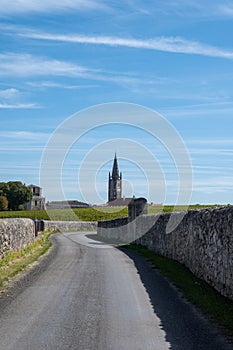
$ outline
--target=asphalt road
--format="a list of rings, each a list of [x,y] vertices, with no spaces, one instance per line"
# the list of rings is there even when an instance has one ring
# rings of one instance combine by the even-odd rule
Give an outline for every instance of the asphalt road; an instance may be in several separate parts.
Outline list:
[[[67,233],[53,236],[54,246],[52,254],[48,257],[8,293],[0,296],[0,350],[63,350],[67,349],[88,350],[191,350],[221,350],[232,349],[219,335],[207,321],[203,318],[187,303],[182,300],[176,290],[157,272],[143,258],[132,252],[128,252],[94,241],[84,233]]]

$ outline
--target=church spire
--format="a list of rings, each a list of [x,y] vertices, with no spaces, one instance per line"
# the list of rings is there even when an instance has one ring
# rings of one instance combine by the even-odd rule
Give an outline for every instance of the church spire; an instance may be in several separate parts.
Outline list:
[[[112,173],[111,175],[109,171],[108,190],[108,202],[112,201],[116,199],[121,198],[122,194],[122,173],[119,173],[118,162],[116,152],[115,154],[114,160],[113,162]]]
[[[113,166],[112,173],[112,178],[117,179],[119,178],[119,174],[118,163],[116,153],[115,154]]]

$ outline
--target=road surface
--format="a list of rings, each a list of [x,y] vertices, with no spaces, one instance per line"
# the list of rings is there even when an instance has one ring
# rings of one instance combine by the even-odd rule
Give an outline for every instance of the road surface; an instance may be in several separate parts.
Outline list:
[[[220,350],[231,349],[203,318],[187,303],[182,300],[176,290],[157,272],[143,258],[132,252],[128,253],[108,245],[91,239],[87,233],[67,233],[53,236],[54,247],[50,259],[43,263],[20,284],[13,288],[10,294],[0,296],[0,350],[64,350],[68,349],[87,350]]]

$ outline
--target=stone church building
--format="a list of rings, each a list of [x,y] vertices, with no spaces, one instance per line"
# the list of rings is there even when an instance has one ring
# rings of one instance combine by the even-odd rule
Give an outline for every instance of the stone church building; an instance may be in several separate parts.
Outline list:
[[[112,173],[109,172],[108,187],[108,200],[107,205],[110,206],[126,206],[132,201],[132,197],[128,198],[127,199],[124,195],[122,198],[122,174],[119,170],[118,166],[118,162],[116,154],[113,162]]]
[[[108,191],[108,202],[114,201],[114,200],[122,198],[122,173],[119,173],[117,157],[115,153],[114,163],[113,161],[112,175],[109,171]]]

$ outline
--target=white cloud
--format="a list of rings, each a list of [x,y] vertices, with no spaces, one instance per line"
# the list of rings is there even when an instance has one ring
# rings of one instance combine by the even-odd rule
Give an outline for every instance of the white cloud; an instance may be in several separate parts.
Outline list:
[[[14,88],[8,88],[10,89],[0,90],[0,109],[29,109],[40,108],[40,106],[34,103],[26,103],[22,101],[21,102],[21,97],[23,94],[18,90]],[[1,62],[0,64],[1,66]]]
[[[190,139],[190,138],[186,140],[186,143],[189,145],[208,146],[212,147],[211,146],[217,147],[218,146],[231,145],[233,148],[233,139],[231,138],[215,138],[211,139],[205,138],[194,138]]]
[[[232,17],[233,15],[233,4],[231,3],[227,3],[229,4],[222,4],[218,6],[219,13],[224,15]]]
[[[153,0],[146,2],[142,0],[128,0],[127,2],[130,8],[137,14],[145,14],[149,16],[157,16],[161,19],[162,17],[173,16],[173,20],[179,19],[181,18],[185,21],[192,19],[192,20],[199,21],[207,20],[222,17],[229,16],[233,16],[233,6],[230,0],[226,1],[212,0],[175,0],[166,0],[168,1],[160,0],[156,0],[156,6],[154,6]],[[222,4],[218,3],[222,2]]]
[[[215,158],[217,157],[215,156],[221,156],[223,160],[224,155],[227,158],[229,158],[233,156],[233,149],[231,148],[210,148],[196,149],[198,148],[189,148],[189,153],[192,155],[205,155],[211,157],[211,156]]]
[[[232,192],[232,185],[233,177],[231,176],[217,176],[219,177],[214,177],[206,179],[202,179],[194,181],[194,191],[206,193],[207,194],[221,192]]]
[[[87,69],[85,68],[68,62],[51,59],[39,57],[28,54],[21,54],[8,53],[4,54],[0,54],[0,75],[3,76],[38,76],[42,75],[73,76],[82,76],[87,73]]]
[[[38,132],[22,131],[1,131],[0,134],[0,138],[8,138],[16,140],[25,140],[42,141],[47,140],[50,135],[50,134]]]
[[[219,118],[220,114],[222,119],[232,119],[233,107],[232,102],[219,102],[213,103],[207,103],[187,105],[174,106],[169,108],[162,108],[159,112],[168,118],[177,118],[175,119],[184,118],[203,118],[203,117],[207,118],[211,118],[212,121],[214,117],[215,118]]]
[[[41,108],[36,104],[32,103],[28,103],[22,104],[24,103],[14,104],[10,104],[0,103],[0,109],[30,109]]]
[[[17,97],[19,95],[19,91],[13,88],[9,88],[11,89],[1,90],[0,91],[0,98],[7,99],[7,100],[10,99]]]
[[[140,13],[148,15],[150,14],[159,13],[162,15],[166,15],[171,14],[181,16],[185,15],[192,16],[197,13],[200,14],[203,8],[203,3],[199,0],[175,0],[177,1],[171,0],[157,0],[155,7],[153,1],[148,1],[150,2],[145,3],[145,1],[139,0],[127,0],[128,4],[131,8],[133,10]]]
[[[226,175],[226,169],[224,165],[224,167],[219,165],[220,166],[216,166],[208,165],[210,166],[204,165],[192,165],[193,174],[196,176],[203,175],[213,176],[213,174],[218,175]],[[232,172],[233,168],[229,168],[231,167],[227,168],[227,169],[229,173]]]
[[[34,14],[45,13],[50,13],[57,14],[67,12],[101,11],[115,13],[117,16],[120,12],[121,18],[125,13],[126,17],[129,13],[132,17],[134,13],[137,15],[143,15],[152,16],[156,14],[163,16],[171,15],[188,18],[192,17],[197,19],[217,17],[223,15],[232,15],[232,6],[230,2],[219,5],[218,0],[207,0],[204,2],[200,0],[168,0],[165,2],[162,0],[157,0],[155,7],[153,0],[147,2],[139,0],[129,0],[121,2],[120,4],[114,1],[98,0],[65,0],[61,1],[53,0],[1,0],[0,16],[17,15],[30,13]]]
[[[0,54],[0,76],[29,77],[33,77],[44,76],[48,77],[55,76],[61,76],[101,81],[107,81],[119,84],[127,84],[138,83],[142,84],[144,80],[130,76],[128,76],[120,72],[112,72],[97,70],[82,66],[69,62],[46,58],[47,57],[40,57],[29,54],[24,54],[7,53],[3,54]],[[52,83],[53,87],[61,87],[60,83],[59,85]],[[151,84],[151,81],[146,80],[144,83]],[[47,82],[47,87],[52,87],[50,83]],[[71,85],[70,88],[77,88],[77,84],[75,87]],[[3,104],[1,108],[5,108]]]
[[[52,13],[78,10],[76,11],[96,10],[100,10],[107,9],[107,6],[103,2],[94,0],[64,0],[60,1],[54,0],[16,0],[12,1],[6,0],[1,0],[0,15],[24,14],[28,12],[33,13],[43,13],[52,12]]]
[[[67,89],[72,89],[70,90],[76,89],[80,89],[95,88],[99,86],[97,85],[68,85],[66,84],[49,81],[39,81],[35,82],[27,82],[27,86],[28,85],[32,87],[41,88],[50,88]]]
[[[175,53],[192,54],[212,57],[216,57],[229,59],[233,59],[233,51],[229,51],[216,47],[198,42],[199,41],[192,41],[179,37],[158,37],[151,39],[144,39],[126,38],[107,36],[92,36],[75,34],[61,35],[57,34],[29,32],[21,33],[17,35],[33,39],[67,42],[82,44],[86,44],[103,45],[115,47],[126,47],[130,48],[143,49]]]

